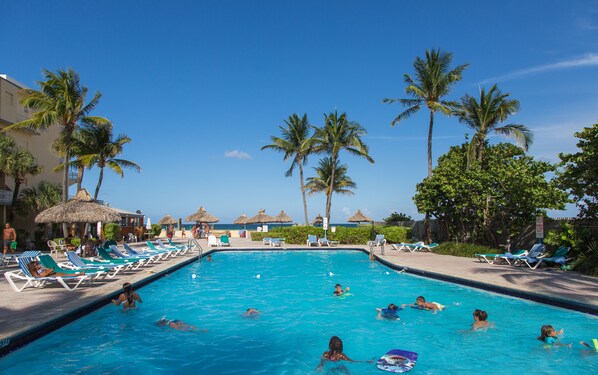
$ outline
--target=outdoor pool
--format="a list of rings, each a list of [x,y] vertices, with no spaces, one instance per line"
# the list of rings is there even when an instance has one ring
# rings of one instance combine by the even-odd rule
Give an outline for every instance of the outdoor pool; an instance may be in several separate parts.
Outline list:
[[[378,263],[369,262],[366,254],[358,251],[278,251],[220,252],[212,254],[213,262],[196,262],[138,290],[143,302],[138,309],[125,311],[110,304],[38,340],[0,360],[0,374],[94,374],[103,373],[152,374],[190,373],[213,374],[299,374],[314,373],[331,336],[339,336],[343,341],[345,354],[356,360],[376,359],[391,349],[396,348],[417,352],[420,356],[412,374],[519,373],[558,374],[598,373],[598,353],[582,349],[578,342],[598,337],[598,319],[593,316],[394,271]],[[408,308],[399,312],[400,321],[377,320],[375,308],[395,304],[412,303],[419,294],[448,307],[437,314]],[[572,348],[562,347],[547,349],[536,339],[543,324],[566,329],[561,342],[574,344]],[[209,332],[185,332],[155,326],[155,322],[162,317],[181,320]],[[496,327],[486,331],[470,332],[474,309],[486,310]],[[351,374],[383,374],[373,363],[344,363]],[[351,287],[351,295],[343,299],[331,296],[336,283]],[[251,306],[263,312],[258,318],[245,318],[242,313]],[[323,373],[336,373],[338,368],[326,366]]]

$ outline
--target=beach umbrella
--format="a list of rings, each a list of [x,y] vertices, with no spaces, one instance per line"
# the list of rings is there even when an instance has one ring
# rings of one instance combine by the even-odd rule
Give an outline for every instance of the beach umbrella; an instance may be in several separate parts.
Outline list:
[[[252,217],[247,220],[247,224],[259,224],[270,223],[275,221],[274,218],[266,214],[264,209],[259,209],[258,214]]]
[[[291,218],[286,214],[284,210],[282,210],[278,215],[273,218],[275,223],[286,223],[293,222],[292,218]]]
[[[312,225],[316,225],[318,224],[322,225],[323,223],[323,218],[320,213],[314,219],[312,222]]]
[[[147,218],[146,225],[146,229],[149,230],[151,230],[151,220],[148,216]]]
[[[353,222],[357,223],[366,222],[372,222],[374,221],[370,218],[366,216],[358,209],[356,213],[352,216],[347,219],[348,222]]]
[[[189,222],[195,222],[201,227],[202,224],[206,224],[215,223],[219,221],[219,218],[216,217],[208,213],[203,206],[199,208],[197,212],[186,217],[186,221]]]
[[[157,223],[160,225],[173,225],[177,223],[177,220],[172,217],[171,215],[167,214]]]
[[[243,228],[245,231],[248,218],[246,214],[243,214],[239,216],[233,223],[239,225],[243,225]]]
[[[89,193],[83,188],[72,198],[66,203],[62,203],[47,209],[38,214],[35,218],[35,223],[76,223],[119,222],[121,218],[120,214],[115,210],[107,206],[101,204],[95,203]]]

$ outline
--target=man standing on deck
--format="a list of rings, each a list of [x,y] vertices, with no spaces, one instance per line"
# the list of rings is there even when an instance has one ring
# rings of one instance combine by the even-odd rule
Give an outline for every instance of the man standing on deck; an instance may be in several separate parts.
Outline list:
[[[14,255],[14,250],[11,245],[12,245],[12,243],[16,241],[17,237],[16,232],[10,225],[10,223],[6,223],[3,232],[3,244],[4,248],[3,253],[5,256],[9,247],[11,251]]]

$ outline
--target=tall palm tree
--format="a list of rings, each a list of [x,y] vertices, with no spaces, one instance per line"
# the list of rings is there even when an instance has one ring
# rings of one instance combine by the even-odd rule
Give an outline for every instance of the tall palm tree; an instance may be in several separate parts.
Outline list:
[[[306,188],[309,194],[311,195],[316,193],[325,192],[327,201],[331,200],[333,192],[334,193],[346,195],[351,195],[355,193],[350,189],[355,189],[357,185],[352,180],[347,174],[347,165],[341,165],[339,160],[336,160],[333,165],[331,157],[325,157],[319,161],[318,167],[313,168],[316,172],[317,176],[307,178]]]
[[[78,192],[82,189],[82,185],[85,169],[89,169],[93,166],[85,164],[81,159],[81,156],[93,153],[93,150],[90,149],[90,145],[82,138],[80,129],[77,129],[73,134],[71,145],[71,157],[72,159],[69,164],[69,169],[77,169],[76,191]],[[57,139],[52,145],[52,148],[59,156],[64,157],[64,144]],[[53,169],[54,172],[61,172],[64,168],[64,164],[60,164]]]
[[[64,150],[62,192],[62,202],[66,203],[68,199],[68,176],[71,151],[72,134],[82,124],[96,125],[108,122],[105,118],[88,115],[98,104],[101,95],[98,91],[89,102],[85,102],[88,91],[87,87],[81,85],[79,75],[70,68],[66,70],[60,70],[53,72],[43,69],[44,81],[38,82],[40,90],[26,90],[26,95],[20,102],[25,108],[33,109],[33,114],[29,119],[7,126],[3,131],[10,131],[20,129],[30,129],[43,130],[55,125],[60,126],[59,140],[64,144]]]
[[[533,133],[525,125],[519,124],[509,124],[502,126],[498,126],[503,122],[507,120],[509,116],[515,113],[519,110],[519,101],[508,98],[511,93],[504,93],[495,85],[487,92],[481,88],[479,100],[467,94],[462,97],[459,104],[453,112],[459,121],[475,131],[470,143],[468,153],[468,168],[475,159],[481,164],[483,157],[483,153],[485,141],[491,131],[505,137],[514,138],[521,148],[526,151],[533,141]]]
[[[439,50],[425,50],[425,59],[417,57],[413,64],[415,71],[415,80],[408,74],[404,74],[404,81],[407,85],[405,91],[409,99],[396,99],[386,98],[382,101],[389,104],[397,102],[407,109],[398,115],[391,124],[393,126],[417,113],[424,104],[429,108],[428,151],[428,177],[432,177],[432,138],[435,112],[438,111],[446,115],[451,115],[451,107],[454,103],[442,99],[447,95],[454,84],[461,80],[463,71],[468,67],[468,64],[459,65],[455,68],[451,70],[450,66],[453,57],[451,53],[443,52]]]
[[[113,139],[112,126],[111,122],[106,124],[84,125],[80,130],[80,134],[81,138],[87,145],[92,152],[86,155],[81,155],[78,157],[84,165],[93,165],[100,168],[100,173],[94,196],[95,201],[98,197],[103,180],[104,168],[107,167],[122,177],[124,177],[124,173],[123,168],[130,168],[140,173],[141,167],[132,161],[116,158],[123,153],[123,146],[131,142],[131,138],[124,134],[119,135],[116,139]]]
[[[285,176],[291,177],[295,167],[299,168],[300,187],[302,196],[304,212],[305,225],[309,225],[307,207],[306,193],[305,189],[303,167],[307,162],[307,158],[313,151],[313,146],[314,140],[310,134],[311,128],[306,113],[301,118],[296,114],[289,116],[288,120],[283,120],[287,127],[279,126],[282,136],[280,137],[271,136],[272,144],[263,146],[260,150],[270,149],[284,153],[283,160],[293,159],[290,168],[286,171]]]
[[[26,188],[22,190],[19,201],[16,208],[17,212],[22,215],[33,212],[38,213],[46,209],[57,205],[61,200],[61,189],[60,185],[46,181],[42,181],[38,183],[37,187]]]
[[[347,120],[346,112],[339,115],[336,111],[324,116],[324,125],[320,128],[316,128],[314,137],[315,139],[314,151],[326,153],[330,158],[331,173],[330,184],[328,188],[326,204],[326,216],[330,221],[331,201],[332,192],[335,191],[335,182],[337,181],[335,177],[340,152],[344,150],[354,155],[359,156],[364,158],[373,164],[374,160],[370,157],[367,145],[363,142],[362,137],[368,134],[360,124]]]

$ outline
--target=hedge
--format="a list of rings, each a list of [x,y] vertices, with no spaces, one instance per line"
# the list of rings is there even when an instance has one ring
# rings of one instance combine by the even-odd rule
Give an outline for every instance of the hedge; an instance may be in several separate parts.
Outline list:
[[[357,244],[364,245],[378,234],[384,234],[389,243],[405,242],[411,236],[411,229],[406,227],[389,227],[375,226],[372,231],[372,226],[361,226],[357,227],[337,227],[334,233],[330,230],[327,231],[327,238],[333,241],[339,241],[340,244]],[[319,238],[324,237],[324,231],[322,227],[306,226],[295,226],[291,227],[270,227],[270,232],[258,232],[254,231],[250,232],[252,241],[261,241],[266,237],[276,237],[285,238],[286,244],[305,244],[309,235],[315,235]]]

